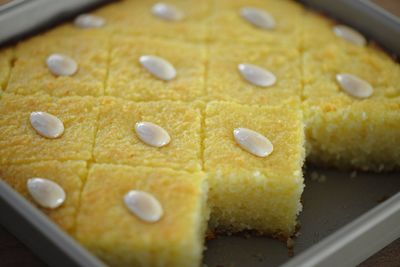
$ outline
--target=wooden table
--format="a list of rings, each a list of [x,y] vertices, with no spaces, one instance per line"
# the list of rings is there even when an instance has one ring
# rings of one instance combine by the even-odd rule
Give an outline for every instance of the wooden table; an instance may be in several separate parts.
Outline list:
[[[2,227],[0,227],[0,267],[42,267],[47,266],[38,258],[26,247]],[[400,239],[398,239],[380,251],[358,266],[361,267],[400,267]],[[398,16],[400,16],[400,0],[372,0]]]

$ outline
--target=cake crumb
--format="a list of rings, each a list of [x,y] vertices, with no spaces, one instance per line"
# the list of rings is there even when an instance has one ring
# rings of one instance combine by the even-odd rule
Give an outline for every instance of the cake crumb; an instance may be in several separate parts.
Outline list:
[[[294,240],[292,238],[288,238],[286,241],[286,245],[288,249],[288,253],[289,257],[293,257],[294,255]]]
[[[217,238],[217,236],[215,232],[211,230],[208,229],[206,233],[206,239],[207,241],[212,240]]]
[[[385,195],[383,196],[378,199],[377,198],[377,203],[381,203],[387,200],[388,198],[389,200],[389,196]]]

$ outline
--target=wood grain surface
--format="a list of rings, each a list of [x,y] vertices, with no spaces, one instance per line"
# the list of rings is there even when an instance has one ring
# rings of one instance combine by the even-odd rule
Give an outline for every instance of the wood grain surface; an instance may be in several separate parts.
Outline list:
[[[0,226],[0,267],[44,267],[46,265],[16,238],[6,230]],[[371,257],[358,266],[360,267],[400,267],[400,239],[398,239],[386,247],[376,254]],[[377,3],[394,14],[400,17],[400,0],[373,0],[373,2]]]

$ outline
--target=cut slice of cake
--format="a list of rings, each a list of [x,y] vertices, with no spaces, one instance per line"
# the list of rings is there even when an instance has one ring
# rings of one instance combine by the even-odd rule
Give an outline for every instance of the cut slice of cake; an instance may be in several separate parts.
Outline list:
[[[246,230],[255,230],[260,233],[288,238],[294,233],[296,224],[296,216],[301,210],[300,197],[304,187],[303,183],[302,168],[304,160],[304,138],[301,108],[298,101],[288,101],[283,105],[271,107],[267,106],[250,106],[224,102],[210,102],[206,109],[204,151],[204,168],[209,175],[210,193],[209,200],[212,210],[210,227],[235,232]],[[233,131],[238,128],[245,128],[255,131],[269,139],[273,146],[273,152],[264,158],[252,154],[240,147],[235,140]]]
[[[91,251],[112,266],[160,266],[173,267],[178,266],[197,267],[201,261],[206,224],[209,214],[206,204],[208,188],[204,173],[190,173],[162,168],[157,169],[104,164],[95,164],[90,169],[88,178],[81,197],[81,205],[77,219],[76,238]],[[139,212],[133,214],[125,204],[124,198],[130,190],[145,192],[157,200],[161,207],[162,215],[152,222],[144,221]]]
[[[38,207],[63,229],[72,234],[74,230],[76,217],[79,204],[80,193],[82,189],[83,182],[87,176],[87,166],[85,161],[66,161],[62,162],[56,161],[42,161],[26,164],[20,164],[0,165],[0,178],[6,182],[25,197]],[[32,178],[42,178],[50,180],[60,185],[65,192],[66,196],[65,201],[61,206],[56,209],[43,208],[37,204],[29,193],[27,187],[27,181]]]
[[[358,45],[342,39],[334,33],[333,28],[334,24],[319,16],[308,14],[308,19],[315,23],[305,23],[303,65],[304,78],[303,105],[305,117],[308,152],[310,161],[319,164],[344,168],[355,168],[363,170],[380,171],[398,169],[400,165],[400,150],[395,148],[400,146],[400,65],[395,62],[385,53],[371,46]],[[368,90],[368,96],[358,97],[343,87],[338,79],[338,75],[350,74],[364,81],[357,88]],[[323,35],[311,34],[317,26]],[[321,40],[321,36],[325,36],[325,43]]]

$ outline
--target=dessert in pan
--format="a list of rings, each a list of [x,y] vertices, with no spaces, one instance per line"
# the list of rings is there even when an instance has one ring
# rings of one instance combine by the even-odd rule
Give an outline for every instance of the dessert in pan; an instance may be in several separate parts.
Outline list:
[[[247,231],[288,241],[295,233],[298,215],[302,208],[300,198],[304,187],[302,169],[305,159],[319,165],[378,172],[398,169],[400,165],[399,137],[400,133],[400,66],[384,53],[371,44],[358,32],[344,25],[338,25],[292,1],[277,0],[193,1],[173,0],[166,2],[126,0],[107,5],[39,35],[5,48],[0,53],[0,177],[33,202],[63,229],[111,266],[200,266],[206,230],[216,233],[233,233]]]

